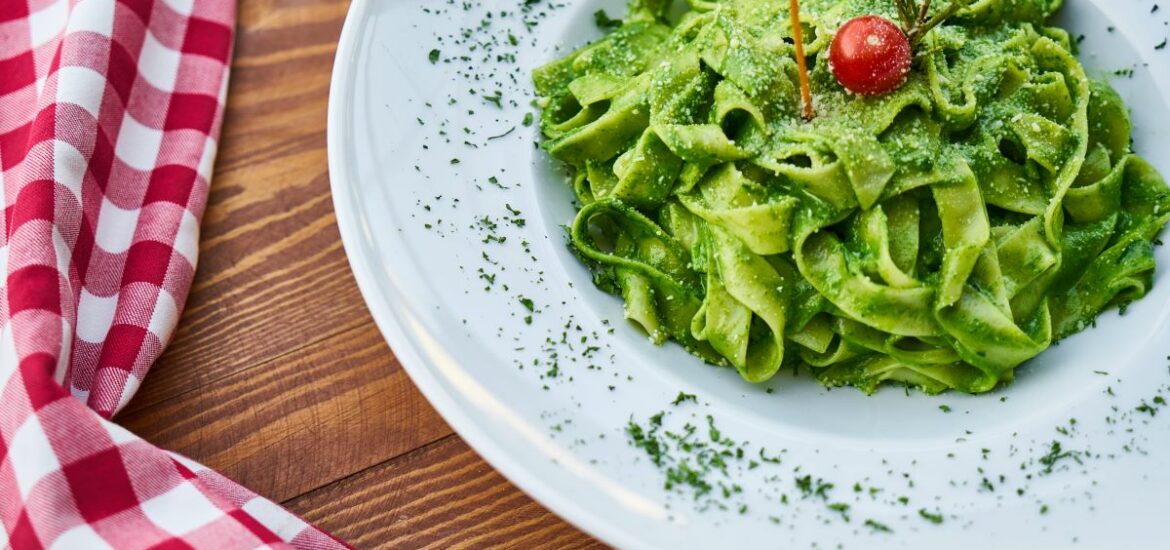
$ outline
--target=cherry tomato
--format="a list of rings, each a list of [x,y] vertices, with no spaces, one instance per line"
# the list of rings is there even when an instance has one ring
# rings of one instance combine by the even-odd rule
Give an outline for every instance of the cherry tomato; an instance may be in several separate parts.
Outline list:
[[[869,96],[884,94],[895,90],[904,83],[911,69],[912,61],[912,48],[906,35],[896,24],[880,16],[869,15],[851,19],[841,26],[830,47],[830,61],[832,71],[841,85],[853,93]]]

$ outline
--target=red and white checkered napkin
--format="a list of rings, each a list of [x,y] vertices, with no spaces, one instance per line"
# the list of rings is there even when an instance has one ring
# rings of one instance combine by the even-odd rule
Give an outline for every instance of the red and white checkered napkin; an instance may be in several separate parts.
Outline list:
[[[0,182],[4,209],[0,224],[0,522],[0,546],[18,548],[245,548],[264,547],[333,548],[345,546],[277,506],[205,468],[153,446],[107,420],[128,401],[172,335],[193,276],[201,215],[205,204],[224,100],[234,25],[233,0],[0,0]]]

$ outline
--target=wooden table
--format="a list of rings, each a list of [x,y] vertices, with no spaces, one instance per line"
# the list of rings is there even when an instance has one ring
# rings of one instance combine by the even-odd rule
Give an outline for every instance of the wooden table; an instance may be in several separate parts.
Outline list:
[[[206,464],[359,547],[535,547],[558,548],[593,547],[600,545],[536,504],[487,465],[447,426],[416,389],[377,331],[351,276],[335,222],[326,163],[326,108],[333,57],[348,2],[336,0],[240,0],[236,49],[221,147],[204,220],[198,270],[176,337],[118,421],[147,440]]]

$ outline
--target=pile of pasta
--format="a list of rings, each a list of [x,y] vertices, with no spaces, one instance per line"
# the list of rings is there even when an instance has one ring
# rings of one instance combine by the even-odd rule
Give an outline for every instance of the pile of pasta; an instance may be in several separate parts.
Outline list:
[[[622,25],[601,39],[535,71],[546,151],[569,166],[580,210],[570,228],[571,244],[602,290],[621,294],[627,315],[657,343],[674,340],[705,361],[732,366],[750,383],[766,382],[783,367],[808,367],[826,386],[852,385],[871,393],[883,382],[900,382],[933,394],[950,389],[980,394],[1011,380],[1016,367],[1090,324],[1101,311],[1140,299],[1153,285],[1155,238],[1170,218],[1168,187],[1157,171],[1131,151],[1128,109],[1108,84],[1087,77],[1067,33],[1044,23],[1060,6],[1059,0],[979,0],[930,33],[918,48],[910,78],[898,91],[872,99],[850,95],[837,84],[828,66],[828,46],[837,25],[852,17],[876,12],[894,18],[892,2],[873,0],[804,0],[802,14],[817,118],[802,120],[788,3],[769,0],[694,0],[674,25],[665,18],[669,1],[634,0]]]

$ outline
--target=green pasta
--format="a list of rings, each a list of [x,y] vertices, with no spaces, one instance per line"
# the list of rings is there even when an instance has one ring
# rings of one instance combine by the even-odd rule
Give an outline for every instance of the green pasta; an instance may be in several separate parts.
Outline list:
[[[780,0],[692,0],[681,18],[666,19],[670,0],[632,0],[623,24],[601,39],[533,72],[547,153],[569,166],[580,210],[570,229],[572,248],[591,268],[598,287],[623,296],[627,316],[659,344],[672,339],[707,362],[732,366],[750,383],[765,382],[783,368],[805,368],[828,386],[852,385],[870,393],[885,381],[903,383],[928,392],[984,393],[1012,380],[1016,368],[1063,338],[1086,328],[1100,312],[1142,298],[1152,287],[1156,236],[1170,219],[1170,192],[1158,172],[1131,151],[1128,110],[1109,84],[1087,77],[1064,30],[1044,25],[1061,0],[977,0],[922,39],[909,80],[896,91],[879,97],[855,97],[839,87],[828,66],[828,45],[843,20],[872,13],[896,19],[894,3],[884,0],[804,0],[802,12],[817,118],[802,120],[788,3]]]

